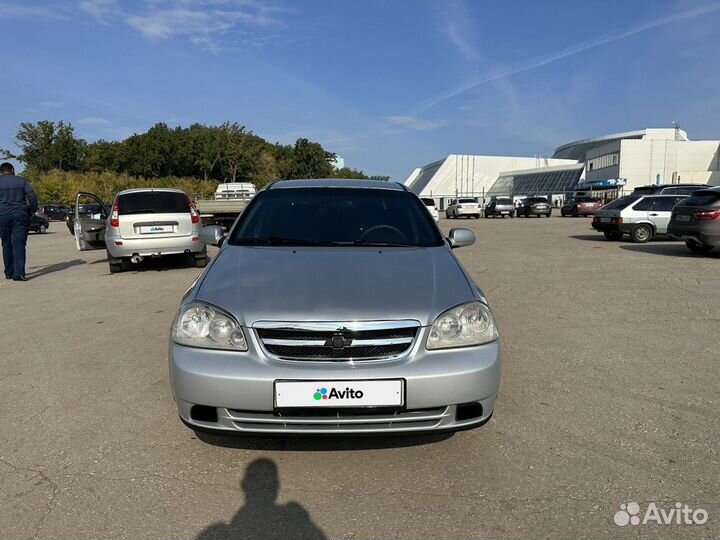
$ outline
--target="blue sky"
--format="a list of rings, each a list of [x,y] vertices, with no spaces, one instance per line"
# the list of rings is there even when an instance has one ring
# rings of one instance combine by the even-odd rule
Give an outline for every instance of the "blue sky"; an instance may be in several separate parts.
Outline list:
[[[674,120],[694,139],[720,138],[720,2],[716,0],[547,0],[437,0],[136,0],[96,0],[56,1],[0,0],[0,53],[4,74],[0,88],[0,147],[10,147],[18,123],[44,119],[72,121],[79,135],[89,140],[123,138],[163,120],[171,125],[236,121],[269,140],[291,143],[300,136],[315,140],[344,157],[348,166],[403,181],[413,168],[455,153],[518,155],[551,155],[555,147],[571,140],[634,129],[670,126]]]

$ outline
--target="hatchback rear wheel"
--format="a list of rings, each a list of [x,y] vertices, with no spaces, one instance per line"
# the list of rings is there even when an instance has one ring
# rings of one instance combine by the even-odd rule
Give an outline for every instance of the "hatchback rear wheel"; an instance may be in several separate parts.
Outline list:
[[[640,224],[633,228],[630,235],[633,242],[638,243],[644,243],[648,241],[652,238],[653,234],[652,228],[648,225],[644,224]]]

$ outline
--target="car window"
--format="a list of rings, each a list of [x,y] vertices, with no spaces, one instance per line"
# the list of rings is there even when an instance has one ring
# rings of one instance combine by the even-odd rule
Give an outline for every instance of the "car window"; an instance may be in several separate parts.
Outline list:
[[[640,198],[640,196],[634,195],[629,195],[614,200],[603,207],[603,210],[610,209],[621,210],[627,207],[632,204]]]
[[[462,198],[464,199],[460,199],[459,202],[460,204],[467,203],[477,203],[477,200],[473,198]]]
[[[655,197],[653,203],[652,210],[656,212],[670,212],[678,201],[680,199],[677,197]]]
[[[315,188],[292,188],[263,191],[256,196],[242,215],[234,229],[229,245],[339,245],[394,244],[418,246],[442,246],[443,240],[431,216],[415,196],[407,192],[382,189]]]
[[[548,200],[545,198],[539,197],[535,197],[529,199],[531,203],[548,203]]]
[[[691,196],[682,200],[677,204],[684,206],[690,206],[694,207],[709,206],[717,202],[720,202],[720,190],[718,191],[697,191]]]
[[[183,193],[167,191],[142,191],[123,194],[118,196],[117,202],[119,207],[119,215],[150,213],[189,213],[189,204],[187,196]]]
[[[421,198],[422,202],[426,205],[424,206],[434,207],[435,205],[434,199],[430,198]]]
[[[501,205],[512,205],[512,200],[508,198],[504,198],[500,199],[497,199],[495,200],[496,204]]]
[[[647,186],[643,187],[638,187],[634,189],[633,193],[639,195],[648,194],[652,194],[656,192],[657,188],[654,186]]]
[[[654,198],[652,197],[645,197],[635,204],[632,208],[632,210],[637,211],[649,211],[652,206]]]

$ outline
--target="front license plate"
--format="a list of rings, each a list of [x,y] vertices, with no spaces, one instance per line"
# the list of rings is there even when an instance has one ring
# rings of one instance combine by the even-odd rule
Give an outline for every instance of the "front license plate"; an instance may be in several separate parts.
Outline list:
[[[677,215],[675,219],[680,222],[686,222],[690,221],[690,215]]]
[[[343,380],[321,381],[275,381],[275,406],[279,408],[290,407],[362,407],[385,406],[402,406],[404,402],[404,380],[381,380],[361,381]]]
[[[164,226],[157,225],[153,226],[140,226],[140,233],[142,234],[163,233],[168,232],[172,232],[172,226]]]
[[[600,218],[600,222],[604,223],[608,223],[610,222],[610,218],[602,217]]]

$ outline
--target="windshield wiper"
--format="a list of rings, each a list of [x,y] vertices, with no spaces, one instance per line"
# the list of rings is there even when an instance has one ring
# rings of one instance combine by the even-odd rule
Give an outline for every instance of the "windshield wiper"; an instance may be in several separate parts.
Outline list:
[[[365,240],[356,240],[346,244],[349,245],[360,246],[383,247],[417,247],[417,245],[413,244],[398,242],[373,242]]]
[[[236,245],[282,245],[305,246],[319,246],[332,245],[332,243],[314,241],[305,239],[301,239],[287,238],[275,236],[271,236],[269,237],[245,238],[241,238],[232,243]]]

